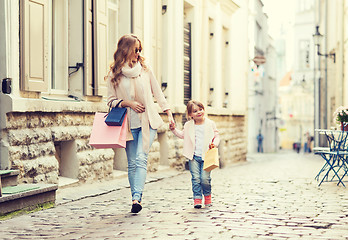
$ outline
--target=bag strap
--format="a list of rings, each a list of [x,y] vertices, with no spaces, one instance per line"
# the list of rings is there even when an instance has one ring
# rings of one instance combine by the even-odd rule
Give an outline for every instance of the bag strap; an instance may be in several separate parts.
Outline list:
[[[110,109],[111,111],[113,101],[117,100],[118,99],[113,99],[110,104],[109,109],[108,113],[109,111],[110,113]],[[116,109],[118,107],[123,100],[120,100],[115,107]]]
[[[113,99],[110,104],[108,112],[104,117],[105,119],[106,115],[107,117],[110,112],[112,108],[112,102],[118,99]],[[117,104],[115,107],[116,109],[118,107],[123,100],[121,99]]]
[[[117,104],[115,107],[116,109],[118,107],[123,100],[121,99]]]

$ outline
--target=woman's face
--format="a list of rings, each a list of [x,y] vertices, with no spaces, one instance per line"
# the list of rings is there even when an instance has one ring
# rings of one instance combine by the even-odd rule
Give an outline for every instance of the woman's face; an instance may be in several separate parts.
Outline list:
[[[136,41],[136,42],[133,49],[131,54],[130,57],[130,62],[135,63],[139,60],[138,59],[140,53],[142,49],[141,49],[139,41]]]

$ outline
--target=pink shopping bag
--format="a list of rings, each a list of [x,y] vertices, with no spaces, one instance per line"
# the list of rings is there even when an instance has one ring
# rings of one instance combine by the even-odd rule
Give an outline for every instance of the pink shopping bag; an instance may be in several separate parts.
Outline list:
[[[89,144],[94,147],[99,149],[102,148],[126,148],[127,125],[127,114],[124,118],[124,120],[121,126],[108,126],[105,122],[105,117],[106,113],[100,113],[96,112],[91,133]]]

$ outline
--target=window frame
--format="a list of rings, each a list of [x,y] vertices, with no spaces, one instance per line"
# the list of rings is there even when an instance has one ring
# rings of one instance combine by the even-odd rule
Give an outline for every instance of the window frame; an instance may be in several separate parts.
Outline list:
[[[49,54],[50,58],[49,63],[49,80],[50,78],[48,89],[50,94],[68,95],[69,89],[69,65],[68,61],[69,49],[68,39],[69,35],[68,22],[69,12],[69,8],[68,0],[53,0],[49,2],[50,22],[50,30],[49,32],[50,36],[49,47],[50,51]],[[61,71],[57,70],[58,68],[57,54],[59,54],[62,53],[62,57],[63,61]],[[58,81],[63,81],[63,88],[59,89],[52,86]],[[65,36],[59,38],[55,36],[55,32],[59,29],[64,29],[56,34],[58,35],[62,34]],[[57,16],[56,12],[59,10],[63,11],[57,15],[61,18],[56,21],[53,20]],[[62,9],[57,9],[55,4],[63,4]],[[57,47],[55,44],[55,41],[59,43]],[[63,37],[63,42],[61,41]]]
[[[107,15],[108,23],[108,55],[108,59],[107,59],[109,62],[113,60],[113,56],[114,52],[116,49],[118,41],[119,35],[119,10],[120,4],[119,0],[115,0],[116,2],[117,3],[113,3],[112,0],[108,0],[107,5],[108,11]],[[115,39],[114,43],[116,44],[112,47],[111,46],[111,40],[110,42],[111,36],[110,29],[112,25],[110,24],[109,20],[110,20],[109,16],[110,10],[115,12],[116,19],[115,30]]]

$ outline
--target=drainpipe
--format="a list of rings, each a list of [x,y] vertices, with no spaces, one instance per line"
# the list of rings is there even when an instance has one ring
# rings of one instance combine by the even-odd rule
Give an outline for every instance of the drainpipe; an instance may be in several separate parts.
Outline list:
[[[328,120],[327,122],[328,116],[327,118],[328,110],[328,68],[328,58],[326,57],[324,58],[325,62],[325,103],[324,108],[325,112],[324,117],[324,126],[327,130],[328,126]],[[328,0],[325,0],[325,51],[323,52],[327,53],[328,51],[328,46],[327,42],[328,38]]]
[[[2,34],[2,39],[0,42],[0,56],[1,60],[0,71],[0,89],[1,87],[0,96],[0,134],[2,135],[0,138],[0,169],[9,169],[8,143],[3,137],[3,131],[6,127],[6,113],[9,112],[12,107],[11,97],[7,94],[11,94],[11,89],[10,85],[12,80],[8,77],[11,76],[10,69],[10,62],[11,58],[10,54],[11,48],[10,33],[9,28],[11,25],[11,0],[6,0],[4,1],[0,1],[0,34]]]
[[[340,70],[341,68],[341,100],[342,106],[346,106],[347,105],[344,98],[344,85],[345,87],[344,80],[344,62],[343,60],[345,55],[344,50],[344,46],[345,38],[344,40],[345,32],[345,24],[348,24],[348,23],[345,23],[344,20],[345,14],[344,16],[346,4],[348,5],[347,1],[342,1],[342,6],[341,10],[342,12],[342,16],[341,23],[342,21],[341,34],[341,52],[342,59],[340,62],[341,66]],[[348,12],[346,13],[347,15],[348,13]],[[348,72],[347,73],[348,75]]]
[[[321,67],[320,56],[317,55],[316,48],[318,46],[314,46],[314,59],[313,63],[314,73],[314,130],[317,129],[321,128],[321,116],[320,112],[321,106]],[[317,2],[316,0],[316,5],[317,13],[315,14],[316,26],[320,26],[321,19],[320,15],[321,11],[321,7],[320,0],[318,0]],[[320,142],[319,133],[318,133],[314,131],[314,146],[316,147],[320,146]],[[317,69],[316,68],[316,63],[318,64]]]

